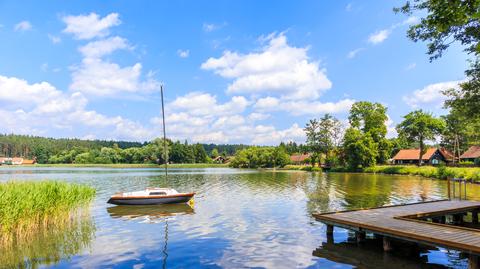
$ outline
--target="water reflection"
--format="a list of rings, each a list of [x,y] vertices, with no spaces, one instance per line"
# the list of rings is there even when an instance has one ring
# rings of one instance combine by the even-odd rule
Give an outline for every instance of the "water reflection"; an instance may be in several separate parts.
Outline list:
[[[332,256],[312,255],[313,250],[324,248],[318,246],[327,241],[324,225],[311,217],[312,213],[414,202],[425,200],[442,199],[446,197],[446,183],[442,181],[406,176],[336,173],[325,174],[319,173],[239,170],[231,169],[179,169],[171,172],[167,181],[161,169],[73,169],[69,168],[53,169],[16,168],[15,173],[0,169],[0,182],[14,178],[26,180],[51,179],[70,181],[91,185],[97,189],[97,195],[91,210],[97,229],[89,253],[72,254],[71,259],[63,258],[57,267],[104,268],[128,268],[137,267],[160,268],[243,268],[247,267],[270,268],[349,268],[362,266],[361,262],[373,254],[377,258],[370,261],[380,263],[381,257],[359,248],[351,252],[361,253],[356,255],[338,249],[340,258]],[[112,193],[142,189],[148,187],[170,187],[182,192],[196,191],[195,208],[190,208],[186,205],[133,207],[117,206],[109,207],[106,202]],[[443,250],[430,250],[422,256],[427,256],[430,263],[448,266],[464,265],[464,260],[457,255],[447,253]],[[391,268],[405,264],[411,267],[411,261],[404,261],[402,257],[393,257]],[[469,197],[480,199],[480,186],[469,186]],[[346,241],[349,233],[342,229],[335,229],[335,239]],[[415,260],[416,264],[425,265],[421,261]],[[36,258],[26,257],[30,262]]]
[[[194,208],[187,204],[171,204],[169,205],[145,205],[129,206],[123,205],[108,207],[107,211],[112,218],[120,218],[128,220],[138,220],[142,222],[148,222],[153,223],[161,221],[167,217],[172,217],[172,216],[193,214],[195,213]]]
[[[385,253],[382,248],[381,240],[370,239],[361,244],[345,241],[336,243],[330,242],[325,242],[319,247],[313,251],[313,255],[337,263],[352,266],[361,269],[366,268],[370,269],[397,268],[403,268],[407,269],[412,268],[451,268],[446,266],[429,261],[427,256],[424,254],[428,253],[428,249],[405,248],[403,252]],[[343,266],[337,266],[341,268]]]
[[[17,236],[6,242],[0,244],[0,267],[4,268],[36,268],[40,265],[46,265],[51,266],[56,264],[63,260],[67,260],[89,247],[95,236],[95,227],[89,214],[84,210],[73,215],[67,214],[64,216],[58,216],[54,223],[50,223],[45,225],[40,225],[33,231],[26,236]]]

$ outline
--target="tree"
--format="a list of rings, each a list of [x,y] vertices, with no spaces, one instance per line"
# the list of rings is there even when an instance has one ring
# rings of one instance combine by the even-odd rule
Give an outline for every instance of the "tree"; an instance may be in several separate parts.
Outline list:
[[[195,144],[193,149],[195,161],[195,163],[207,163],[208,161],[208,157],[206,152],[203,146],[202,145],[197,143],[198,144]]]
[[[210,158],[214,158],[213,159],[219,156],[219,153],[217,148],[214,148],[211,152],[210,156],[212,157]]]
[[[359,130],[355,128],[348,128],[345,133],[343,141],[343,148],[345,156],[345,160],[349,168],[355,170],[355,169],[373,166],[376,164],[377,153],[377,146],[373,139],[369,133],[364,134]]]
[[[465,71],[468,78],[466,82],[461,83],[459,89],[446,89],[445,94],[450,97],[445,104],[448,107],[457,109],[463,112],[470,117],[480,117],[480,19],[480,1],[474,0],[413,0],[407,2],[403,7],[393,9],[396,12],[400,12],[409,15],[415,13],[426,14],[419,23],[411,26],[408,31],[407,36],[414,41],[428,41],[428,53],[431,61],[442,56],[444,52],[448,49],[450,45],[456,42],[465,47],[463,51],[472,56],[470,68]]]
[[[435,139],[436,136],[441,134],[445,127],[445,123],[443,119],[436,118],[429,113],[424,112],[421,110],[416,110],[404,116],[404,120],[397,126],[397,131],[401,137],[404,137],[407,141],[411,143],[418,142],[420,151],[419,156],[419,167],[422,163],[422,157],[426,152],[425,141]]]
[[[321,164],[321,154],[323,154],[328,158],[332,150],[340,144],[340,140],[341,136],[342,126],[341,122],[330,114],[325,114],[320,120],[314,119],[309,122],[304,129],[306,133],[307,137],[307,143],[313,152],[317,157],[319,161],[319,164]]]
[[[387,112],[387,108],[381,104],[364,101],[360,101],[353,104],[350,110],[349,121],[351,127],[361,130],[366,135],[368,133],[376,144],[378,153],[376,159],[376,163],[383,163],[387,161],[390,156],[391,144],[386,138],[387,130],[386,122],[388,119]]]

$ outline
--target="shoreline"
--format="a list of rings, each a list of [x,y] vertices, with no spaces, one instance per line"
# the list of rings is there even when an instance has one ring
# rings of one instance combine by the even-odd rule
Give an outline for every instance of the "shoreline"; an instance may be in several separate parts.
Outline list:
[[[164,168],[164,165],[150,164],[34,164],[30,165],[0,165],[0,169],[21,168],[23,167],[28,168],[36,167],[43,168],[55,168],[59,167],[74,168]],[[167,168],[229,168],[228,164],[218,164],[200,163],[196,163],[192,164],[186,163],[188,164],[169,164]]]

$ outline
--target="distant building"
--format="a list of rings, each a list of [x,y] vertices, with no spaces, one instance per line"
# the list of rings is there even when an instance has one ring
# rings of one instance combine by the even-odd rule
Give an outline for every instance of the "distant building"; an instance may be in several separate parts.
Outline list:
[[[475,162],[475,159],[479,159],[480,157],[480,146],[471,146],[469,149],[460,156],[460,160],[463,161]]]
[[[213,161],[214,163],[225,164],[223,163],[228,163],[230,159],[229,157],[219,156],[218,156],[214,158]]]
[[[299,154],[291,155],[290,158],[291,163],[294,164],[301,165],[308,164],[310,159],[311,154],[307,153],[308,154]]]
[[[426,152],[422,157],[422,164],[426,164],[437,165],[441,163],[451,163],[454,159],[454,155],[445,149],[441,148],[429,148]],[[418,164],[420,152],[420,149],[403,149],[398,152],[392,159],[394,164]]]
[[[32,160],[26,159],[19,157],[10,158],[8,157],[0,157],[0,165],[19,165],[34,164],[36,163],[36,159],[35,158]]]

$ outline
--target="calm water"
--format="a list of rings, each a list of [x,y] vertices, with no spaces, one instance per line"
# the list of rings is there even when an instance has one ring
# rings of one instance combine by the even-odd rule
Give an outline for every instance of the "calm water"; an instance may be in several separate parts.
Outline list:
[[[304,268],[420,268],[466,267],[466,262],[458,252],[432,248],[417,259],[384,254],[376,245],[359,247],[348,241],[349,233],[342,229],[335,229],[335,242],[327,244],[324,225],[311,218],[311,213],[412,202],[445,198],[446,194],[445,182],[415,177],[363,174],[280,172],[225,169],[194,169],[172,170],[167,181],[162,170],[149,169],[51,168],[9,168],[0,170],[0,181],[16,179],[31,180],[48,179],[63,180],[87,184],[97,188],[97,196],[88,214],[75,223],[41,232],[31,238],[28,246],[23,245],[0,252],[0,261],[4,267],[23,265],[30,267],[87,268]],[[186,205],[142,207],[121,207],[106,204],[108,197],[115,192],[137,190],[155,186],[176,188],[180,192],[197,191],[193,208]],[[478,186],[470,186],[470,196],[480,200],[480,190]]]

